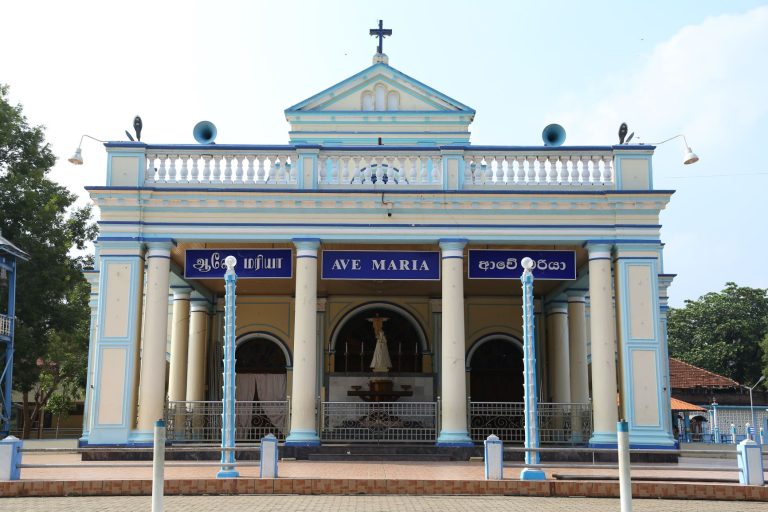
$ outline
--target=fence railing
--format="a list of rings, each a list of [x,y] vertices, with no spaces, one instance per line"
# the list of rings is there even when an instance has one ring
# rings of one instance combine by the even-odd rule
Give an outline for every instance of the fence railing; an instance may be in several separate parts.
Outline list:
[[[165,412],[166,428],[166,438],[171,441],[220,442],[222,422],[222,401],[169,401]],[[235,409],[236,435],[236,442],[257,442],[268,434],[272,434],[280,440],[284,440],[288,430],[288,419],[289,409],[287,401],[242,401],[236,403]]]
[[[590,404],[562,403],[538,403],[538,425],[541,444],[570,444],[575,445],[587,443],[592,433],[592,413]],[[470,419],[470,435],[473,441],[481,442],[492,434],[509,443],[523,443],[525,439],[524,424],[524,404],[515,402],[471,402],[469,411]]]
[[[379,403],[357,402],[321,402],[321,417],[320,436],[322,441],[367,442],[435,442],[437,434],[437,408],[435,402],[383,402]]]

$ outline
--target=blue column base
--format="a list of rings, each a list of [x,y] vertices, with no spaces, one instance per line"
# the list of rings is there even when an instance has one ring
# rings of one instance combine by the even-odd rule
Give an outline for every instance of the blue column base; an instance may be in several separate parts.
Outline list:
[[[287,437],[284,443],[285,446],[320,446],[321,444],[320,439],[315,431],[306,431],[292,430]]]
[[[223,469],[218,472],[217,473],[216,478],[237,478],[240,476],[238,471],[234,470],[235,469],[223,470]]]
[[[546,480],[546,476],[544,471],[542,470],[530,468],[524,468],[520,474],[520,480],[533,481],[539,481]]]
[[[595,448],[616,448],[618,444],[617,436],[616,432],[599,432],[595,431],[592,436],[589,440],[589,446]]]
[[[147,443],[152,444],[154,443],[154,431],[146,431],[132,430],[129,436],[129,444],[143,444]]]
[[[475,445],[466,431],[460,432],[451,432],[441,431],[436,442],[436,446],[441,447],[471,447]]]

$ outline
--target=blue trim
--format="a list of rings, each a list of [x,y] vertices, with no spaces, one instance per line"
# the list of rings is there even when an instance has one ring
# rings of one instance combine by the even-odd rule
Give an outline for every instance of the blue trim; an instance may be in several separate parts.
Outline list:
[[[312,259],[318,259],[318,257],[317,256],[305,255],[298,255],[297,254],[296,259],[301,259],[305,258]]]
[[[668,195],[675,194],[674,190],[543,190],[530,190],[520,189],[512,190],[499,187],[499,189],[445,190],[432,188],[418,189],[414,188],[386,190],[387,194],[420,195],[425,194],[440,195],[451,194],[472,196],[473,195],[532,195],[585,196],[638,195]],[[271,188],[267,189],[255,188],[201,187],[159,187],[155,186],[139,187],[117,186],[86,186],[85,191],[147,191],[170,192],[221,193],[230,193],[268,195],[278,193],[295,195],[303,193],[324,194],[331,193],[358,194],[381,194],[382,190],[364,189],[345,189],[325,188],[316,190],[296,188]],[[391,151],[398,149],[391,146],[377,146]]]
[[[520,474],[520,480],[527,481],[542,481],[546,480],[546,473],[542,470],[531,468],[524,468]]]
[[[464,259],[463,256],[443,256],[440,258],[444,260],[449,259]]]
[[[239,222],[233,223],[199,222],[158,222],[136,221],[100,221],[99,225],[132,225],[155,226],[204,226],[259,227],[385,227],[389,228],[396,227],[474,227],[494,229],[561,229],[565,228],[592,229],[618,228],[627,229],[656,229],[662,227],[658,225],[602,224],[500,224],[440,223],[323,223],[302,222],[280,223]],[[649,244],[656,240],[632,240],[612,239],[610,243],[640,243]],[[135,237],[119,237],[119,240],[134,241],[140,241]],[[96,241],[109,241],[114,239],[110,237],[99,237]],[[440,238],[439,241],[456,241],[469,239],[458,239]],[[157,241],[156,239],[142,239],[148,242]],[[601,240],[600,244],[608,244],[606,240]]]

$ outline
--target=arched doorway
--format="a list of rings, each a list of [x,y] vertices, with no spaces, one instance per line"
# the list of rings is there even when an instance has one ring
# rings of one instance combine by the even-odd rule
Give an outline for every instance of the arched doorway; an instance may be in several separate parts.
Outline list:
[[[523,402],[523,358],[522,345],[520,341],[510,336],[498,334],[485,337],[477,341],[468,354],[468,366],[470,370],[470,394],[472,402]]]
[[[378,317],[383,320],[381,326],[387,343],[387,347],[392,366],[389,372],[396,373],[420,373],[422,369],[422,354],[426,346],[423,332],[415,319],[409,314],[395,306],[383,303],[364,305],[358,308],[341,321],[332,337],[332,341],[335,372],[347,373],[354,372],[372,372],[371,364],[377,343],[373,320]]]
[[[287,369],[290,365],[290,354],[284,344],[277,338],[265,333],[251,333],[238,338],[236,349],[236,392],[236,439],[241,440],[256,440],[270,433],[282,438],[287,428],[286,422],[287,414]]]

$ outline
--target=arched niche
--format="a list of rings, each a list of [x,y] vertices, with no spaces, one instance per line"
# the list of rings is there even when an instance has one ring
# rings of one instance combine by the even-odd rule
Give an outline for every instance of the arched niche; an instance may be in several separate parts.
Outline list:
[[[415,317],[406,310],[394,304],[382,302],[377,302],[359,306],[348,313],[338,322],[331,335],[330,346],[336,372],[371,372],[370,364],[376,344],[375,334],[372,323],[368,320],[377,316],[390,319],[382,323],[392,364],[392,372],[422,372],[422,355],[428,351],[426,337],[423,328]]]

